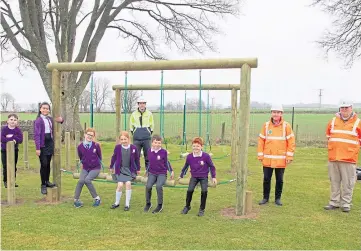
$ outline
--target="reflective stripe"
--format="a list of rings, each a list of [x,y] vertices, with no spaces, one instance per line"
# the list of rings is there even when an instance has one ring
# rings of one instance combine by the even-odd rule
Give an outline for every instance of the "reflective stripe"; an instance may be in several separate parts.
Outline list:
[[[263,152],[258,152],[258,156],[263,156],[264,155]]]
[[[348,135],[357,136],[357,133],[352,131],[344,130],[332,130],[329,132],[333,133],[348,134]]]
[[[265,139],[268,140],[268,139],[271,140],[286,140],[286,132],[287,122],[284,121],[283,123],[283,127],[282,136],[268,136],[269,127],[269,123],[271,122],[268,122],[270,121],[266,122],[266,132]],[[261,138],[261,133],[260,136]]]
[[[286,152],[287,156],[294,156],[294,153],[292,152]]]
[[[274,140],[287,140],[283,137],[282,137],[271,136],[267,137],[267,139]]]
[[[357,137],[356,131],[357,127],[360,122],[360,118],[358,118],[355,123],[353,127],[353,130],[352,130],[356,135]]]
[[[286,159],[286,156],[272,155],[264,155],[265,158],[276,159]]]
[[[330,137],[329,142],[341,142],[345,143],[354,144],[358,145],[359,143],[358,141],[345,139],[339,138],[331,138]]]
[[[260,134],[259,133],[259,137],[265,139],[267,138],[263,135],[261,134]]]
[[[287,139],[291,139],[289,138],[294,137],[294,134],[292,133],[285,138]]]
[[[359,117],[355,122],[353,126],[353,129],[351,131],[347,130],[336,130],[334,129],[336,117],[335,116],[332,120],[331,124],[331,128],[330,132],[333,133],[348,134],[346,135],[358,136],[356,131],[357,127],[361,120],[360,119]]]

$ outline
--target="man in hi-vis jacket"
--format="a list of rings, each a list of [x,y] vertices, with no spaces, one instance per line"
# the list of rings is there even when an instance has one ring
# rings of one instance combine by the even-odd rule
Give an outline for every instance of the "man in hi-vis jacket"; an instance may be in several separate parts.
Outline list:
[[[144,97],[140,97],[137,101],[138,105],[138,109],[133,112],[130,118],[130,130],[133,136],[133,143],[137,148],[140,155],[142,148],[144,156],[145,164],[145,170],[148,165],[148,158],[147,153],[151,146],[151,136],[153,132],[154,128],[154,122],[153,115],[150,111],[146,109],[146,101]]]

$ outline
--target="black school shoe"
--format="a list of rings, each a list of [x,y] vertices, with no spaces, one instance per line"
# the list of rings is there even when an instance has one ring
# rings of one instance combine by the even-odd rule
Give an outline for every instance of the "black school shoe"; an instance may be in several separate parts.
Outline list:
[[[124,209],[124,211],[129,211],[130,210],[130,206],[125,206]]]
[[[114,209],[115,209],[119,207],[119,204],[114,204],[109,208]]]
[[[205,211],[200,209],[197,215],[197,216],[201,217],[204,216]]]
[[[154,214],[161,212],[163,209],[163,208],[162,204],[160,204],[155,208],[156,209],[151,212]]]
[[[182,211],[181,214],[187,214],[191,208],[192,207],[189,207],[185,206]]]
[[[144,208],[144,212],[149,212],[152,207],[152,205],[150,202],[148,205],[147,203],[145,207]]]
[[[4,187],[7,188],[7,182],[4,182]],[[19,187],[18,184],[15,183],[15,187]]]
[[[47,189],[46,185],[41,185],[41,193],[44,195],[48,194],[47,193]]]
[[[51,188],[57,186],[49,181],[46,182],[46,187],[47,187]]]

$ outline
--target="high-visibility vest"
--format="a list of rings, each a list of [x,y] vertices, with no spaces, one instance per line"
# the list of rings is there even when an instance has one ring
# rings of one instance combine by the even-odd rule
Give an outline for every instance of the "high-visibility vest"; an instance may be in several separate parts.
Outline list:
[[[358,155],[360,150],[361,140],[361,121],[355,113],[348,121],[344,121],[338,117],[334,117],[328,124],[326,131],[326,135],[328,139],[328,157],[329,161],[339,161],[352,163],[356,163],[358,159]]]
[[[258,159],[262,161],[263,166],[267,167],[278,168],[286,168],[286,160],[293,160],[295,148],[295,137],[290,124],[283,120],[277,125],[273,125],[272,120],[265,123],[264,124],[259,135],[258,144]]]

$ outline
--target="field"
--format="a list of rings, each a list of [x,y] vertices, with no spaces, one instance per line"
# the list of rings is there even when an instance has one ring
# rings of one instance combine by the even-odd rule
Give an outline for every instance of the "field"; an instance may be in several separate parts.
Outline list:
[[[57,249],[66,250],[93,249],[99,250],[122,249],[170,249],[174,250],[187,249],[204,250],[249,249],[272,249],[276,250],[297,249],[320,250],[329,249],[360,249],[361,237],[361,183],[356,183],[352,211],[347,214],[338,210],[330,212],[322,209],[327,204],[329,196],[329,182],[327,172],[327,151],[321,148],[297,148],[294,163],[286,169],[283,199],[284,206],[278,207],[273,204],[274,179],[272,185],[271,204],[260,207],[257,203],[262,197],[262,170],[256,158],[256,148],[249,147],[249,156],[248,189],[252,191],[255,217],[248,219],[231,219],[222,214],[223,210],[235,206],[235,183],[224,184],[214,188],[210,188],[205,216],[201,218],[196,216],[199,206],[200,190],[195,191],[192,208],[188,215],[181,215],[180,212],[184,205],[186,188],[165,188],[164,212],[156,215],[143,213],[144,200],[144,185],[133,186],[133,191],[130,212],[124,212],[122,208],[114,210],[109,209],[114,199],[115,185],[110,183],[95,182],[95,186],[102,199],[102,205],[96,209],[91,207],[92,199],[85,186],[81,198],[86,206],[77,209],[72,206],[72,198],[76,183],[70,174],[62,173],[63,198],[60,204],[50,205],[43,202],[40,190],[39,164],[34,152],[34,146],[31,142],[29,151],[30,161],[30,169],[24,170],[21,156],[17,181],[20,187],[15,190],[20,204],[10,207],[3,204],[1,208],[1,249]],[[217,177],[219,181],[226,181],[234,178],[230,171],[230,157],[213,160],[217,168]],[[180,146],[168,145],[177,177],[184,161],[177,161]],[[105,165],[109,165],[114,143],[101,141]],[[226,146],[215,146],[212,150],[216,158],[231,150]],[[1,186],[2,201],[6,200],[6,190]],[[152,199],[155,204],[156,193],[154,190]],[[121,204],[125,203],[123,194]]]
[[[297,140],[297,145],[301,146],[325,146],[325,129],[328,122],[332,118],[334,113],[320,114],[302,112],[298,113],[296,112],[294,118],[294,129]],[[231,135],[231,113],[214,113],[209,114],[209,134],[212,145],[216,144],[221,137],[222,131],[222,123],[225,123],[225,128],[224,141],[229,142]],[[183,113],[165,113],[165,137],[169,143],[180,144],[182,136],[183,126]],[[115,128],[115,113],[94,113],[94,126],[98,132],[98,139],[103,140],[113,140]],[[270,118],[269,113],[252,113],[250,120],[250,137],[251,145],[255,145],[262,124]],[[186,118],[186,128],[187,140],[199,135],[199,115],[195,113],[187,113]],[[205,139],[207,134],[207,117],[205,113],[201,116],[201,134]],[[89,113],[81,113],[80,117],[82,125],[86,123],[89,127],[90,116]],[[19,115],[21,120],[33,120],[37,114],[21,113]],[[159,133],[159,113],[154,113],[155,125],[155,132]],[[292,117],[290,113],[286,113],[284,117],[287,122],[292,123]],[[129,129],[129,113],[127,116],[127,126]],[[123,114],[122,119],[122,127],[124,127],[124,120],[125,116]],[[2,114],[2,120],[5,120],[7,114]]]

